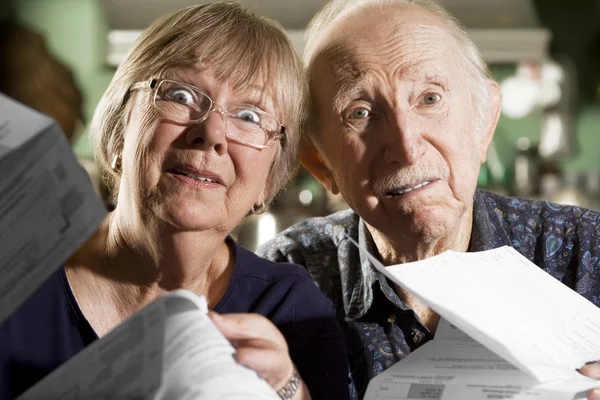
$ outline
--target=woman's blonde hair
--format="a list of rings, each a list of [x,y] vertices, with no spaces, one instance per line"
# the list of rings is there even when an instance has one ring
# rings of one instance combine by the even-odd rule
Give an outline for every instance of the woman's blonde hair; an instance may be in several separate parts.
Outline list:
[[[188,7],[158,19],[141,35],[117,70],[112,81],[97,106],[90,128],[90,135],[96,161],[103,174],[105,182],[115,198],[118,190],[119,174],[111,169],[111,160],[122,152],[125,132],[132,101],[128,101],[130,87],[133,83],[163,76],[171,70],[207,64],[215,79],[226,81],[235,88],[254,83],[263,84],[277,111],[275,115],[287,127],[269,174],[269,187],[265,202],[269,203],[294,175],[299,165],[297,156],[300,139],[299,125],[305,111],[304,103],[306,88],[302,63],[282,27],[273,21],[254,15],[235,2],[220,2],[211,4]],[[156,113],[149,99],[142,103],[142,125],[140,135],[154,130]],[[137,157],[144,153],[142,136],[140,142]]]

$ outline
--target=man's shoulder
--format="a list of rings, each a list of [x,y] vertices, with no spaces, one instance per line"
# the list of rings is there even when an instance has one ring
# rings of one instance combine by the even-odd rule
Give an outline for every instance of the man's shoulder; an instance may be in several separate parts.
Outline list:
[[[544,200],[540,200],[517,197],[509,197],[495,193],[482,190],[478,190],[480,197],[484,202],[488,211],[494,213],[510,224],[519,223],[539,223],[564,225],[566,223],[570,225],[577,225],[583,220],[595,221],[600,222],[600,212],[573,205],[560,204]]]
[[[476,221],[488,220],[492,225],[482,224],[486,230],[495,232],[495,236],[500,237],[505,234],[506,240],[503,244],[509,244],[538,265],[544,268],[552,268],[565,272],[569,265],[576,265],[579,255],[588,253],[592,255],[598,254],[600,242],[600,212],[576,206],[559,204],[543,200],[537,200],[515,197],[508,197],[489,192],[479,191],[479,202],[485,206],[479,208],[479,212],[484,212],[486,216],[476,215]],[[555,271],[554,276],[561,275]]]
[[[295,224],[281,232],[272,239],[260,246],[256,253],[260,256],[276,262],[287,260],[294,253],[298,253],[304,255],[327,252],[333,250],[337,247],[337,236],[340,232],[340,228],[344,229],[349,227],[358,225],[359,217],[353,210],[347,209],[326,216],[310,218]]]

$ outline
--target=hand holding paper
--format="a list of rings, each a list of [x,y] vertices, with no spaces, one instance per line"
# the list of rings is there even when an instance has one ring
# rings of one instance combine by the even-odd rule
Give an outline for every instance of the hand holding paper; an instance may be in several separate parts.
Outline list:
[[[257,314],[234,314],[220,315],[211,311],[209,316],[224,336],[233,344],[237,351],[235,357],[237,362],[255,371],[273,387],[278,390],[284,387],[294,373],[294,367],[290,358],[286,341],[280,331],[266,318]],[[288,365],[288,368],[281,368],[282,365]]]
[[[240,365],[234,361],[235,350],[207,316],[206,300],[182,289],[164,295],[129,318],[101,339],[92,344],[21,396],[19,400],[36,399],[44,400],[93,399],[129,399],[133,398],[190,400],[195,399],[279,399],[271,387],[253,371]]]
[[[600,383],[584,377],[577,370],[588,362],[600,359],[600,309],[543,271],[513,249],[506,247],[478,253],[466,253],[448,252],[422,261],[385,267],[362,246],[361,251],[366,252],[374,266],[391,280],[416,296],[449,322],[493,352],[533,378],[530,384],[543,383],[553,387],[565,382],[576,382],[572,390],[584,390],[600,385]],[[412,357],[400,364],[409,369]]]

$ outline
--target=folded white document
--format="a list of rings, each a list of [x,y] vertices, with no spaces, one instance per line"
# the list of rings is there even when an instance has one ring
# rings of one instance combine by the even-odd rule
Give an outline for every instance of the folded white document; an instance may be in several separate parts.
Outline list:
[[[140,310],[99,340],[91,344],[66,363],[19,397],[18,400],[137,399],[169,400],[173,399],[184,400],[220,399],[235,400],[257,399],[276,400],[280,398],[272,388],[253,371],[237,363],[234,358],[235,350],[207,315],[207,305],[205,299],[185,290],[178,290],[166,294]]]
[[[425,345],[413,354],[375,379],[369,387],[369,399],[384,398],[375,396],[379,383],[400,371],[443,377],[437,381],[437,394],[421,394],[425,397],[388,397],[396,399],[464,399],[524,398],[525,392],[538,399],[572,399],[577,392],[600,386],[600,382],[583,376],[577,370],[587,362],[600,360],[600,309],[538,267],[512,248],[507,246],[487,251],[471,253],[447,252],[421,261],[385,267],[363,247],[359,246],[375,267],[396,284],[410,292],[438,313],[443,319],[434,341]],[[489,387],[476,389],[473,385],[492,385],[496,384],[509,389],[504,393],[485,392]],[[534,387],[545,392],[541,397],[531,394]],[[450,394],[451,390],[459,390],[464,395]],[[448,340],[448,334],[459,339]],[[474,393],[464,392],[468,387]]]
[[[46,280],[98,227],[106,215],[105,208],[96,193],[84,168],[80,166],[58,124],[48,117],[5,96],[0,93],[0,255],[0,324]]]

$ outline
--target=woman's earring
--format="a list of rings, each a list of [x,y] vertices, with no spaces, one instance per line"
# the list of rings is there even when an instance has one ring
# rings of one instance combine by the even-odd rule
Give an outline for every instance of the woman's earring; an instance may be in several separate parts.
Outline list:
[[[111,168],[113,172],[118,173],[121,171],[121,166],[122,168],[121,161],[121,156],[119,155],[115,155],[111,163]]]
[[[257,207],[257,205],[253,205],[252,208],[252,214],[257,215],[259,215],[265,212],[266,208],[266,205],[263,199],[261,202]]]

